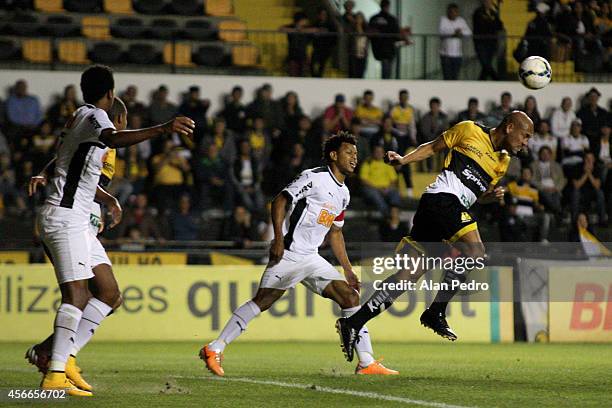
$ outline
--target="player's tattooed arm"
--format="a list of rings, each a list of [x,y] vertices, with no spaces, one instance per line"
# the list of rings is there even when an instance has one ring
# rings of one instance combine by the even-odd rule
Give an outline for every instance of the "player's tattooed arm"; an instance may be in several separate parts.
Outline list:
[[[447,149],[447,145],[442,136],[438,136],[437,138],[429,142],[421,144],[414,150],[404,156],[401,155],[393,151],[388,151],[385,157],[385,162],[391,165],[403,165],[424,160],[432,156],[436,153]]]
[[[282,225],[287,211],[287,207],[290,203],[289,194],[285,192],[282,192],[276,196],[272,202],[271,209],[271,215],[274,232],[274,239],[272,242],[269,253],[269,265],[271,266],[277,264],[282,258],[284,251],[284,243],[282,229]]]
[[[126,147],[151,139],[158,137],[165,134],[177,133],[183,136],[191,136],[195,127],[195,123],[192,119],[183,116],[179,116],[163,124],[143,129],[118,131],[111,128],[105,129],[101,132],[100,141],[111,148]]]
[[[103,204],[109,211],[111,215],[112,220],[109,226],[109,230],[113,228],[121,222],[122,216],[122,209],[117,199],[102,188],[98,184],[96,191],[95,197],[95,201]]]
[[[334,255],[342,267],[349,286],[358,291],[360,290],[360,281],[354,272],[346,251],[345,243],[343,235],[342,228],[332,224],[328,236],[330,246]]]

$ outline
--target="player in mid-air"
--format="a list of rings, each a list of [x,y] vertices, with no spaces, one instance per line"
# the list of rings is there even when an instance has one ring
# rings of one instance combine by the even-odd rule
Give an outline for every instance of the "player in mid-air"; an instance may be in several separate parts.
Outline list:
[[[178,117],[164,124],[137,130],[117,130],[107,115],[114,102],[114,78],[112,70],[104,66],[97,65],[87,68],[82,74],[80,84],[85,105],[80,107],[67,122],[62,133],[56,156],[55,169],[50,181],[50,194],[37,215],[37,225],[43,245],[53,264],[61,293],[61,302],[55,318],[51,355],[48,367],[41,383],[42,389],[65,389],[70,396],[92,396],[91,391],[79,388],[66,377],[68,358],[78,340],[84,310],[90,305],[94,308],[99,307],[101,302],[93,301],[88,288],[89,280],[94,277],[92,270],[92,240],[89,228],[91,211],[94,200],[103,204],[116,214],[116,200],[98,186],[104,156],[110,148],[125,147],[169,133],[175,132],[187,136],[193,134],[194,122],[187,117]],[[112,306],[106,305],[107,315]]]
[[[504,175],[510,162],[510,154],[515,155],[527,146],[529,138],[533,135],[534,129],[531,119],[524,112],[514,111],[507,115],[496,128],[487,128],[472,121],[460,122],[432,141],[421,145],[415,150],[403,156],[391,151],[386,154],[390,165],[406,165],[426,159],[434,154],[448,149],[442,171],[421,197],[410,234],[402,240],[397,250],[416,257],[427,254],[427,247],[432,248],[432,244],[449,243],[464,256],[474,258],[486,258],[485,249],[475,221],[469,212],[469,208],[477,201],[484,204],[502,200],[506,189],[496,185]],[[390,290],[394,283],[406,281],[416,282],[426,270],[420,269],[415,271],[400,270],[386,279],[359,310],[348,318],[341,318],[335,323],[347,361],[352,361],[354,346],[358,338],[359,331],[363,325],[389,307],[405,291],[401,290]],[[459,273],[447,269],[443,279],[449,289],[441,289],[428,309],[424,311],[420,318],[421,323],[439,335],[452,341],[458,338],[446,321],[446,306],[458,290],[453,281],[465,282],[467,273]]]
[[[357,163],[357,151],[355,137],[345,132],[341,132],[327,139],[324,145],[324,156],[327,166],[305,170],[273,199],[271,212],[274,231],[274,239],[271,246],[269,262],[262,276],[258,290],[254,297],[236,309],[218,337],[200,350],[200,355],[209,370],[216,375],[223,376],[224,372],[221,364],[225,347],[247,329],[248,323],[262,312],[269,308],[289,289],[300,283],[315,293],[335,301],[342,309],[342,316],[349,316],[359,308],[359,281],[353,270],[346,252],[342,229],[344,222],[344,214],[350,199],[349,191],[344,182],[347,176],[353,173]],[[355,345],[359,359],[355,374],[377,374],[382,375],[399,374],[394,370],[390,370],[374,359],[369,333],[366,327],[362,326],[359,331],[359,339]],[[332,250],[344,271],[344,276],[318,254],[318,248],[327,236]]]
[[[88,391],[92,391],[92,387],[84,380],[76,363],[76,356],[79,350],[87,344],[103,320],[121,305],[121,296],[118,285],[113,273],[111,262],[97,236],[104,228],[104,217],[102,217],[102,209],[99,203],[93,202],[89,223],[92,244],[91,251],[91,263],[94,276],[89,282],[89,287],[92,297],[85,308],[78,328],[76,337],[66,365],[66,375],[78,388]],[[43,375],[47,372],[53,340],[53,333],[44,341],[29,348],[25,356],[29,363],[35,365]],[[103,189],[107,187],[114,176],[115,166],[116,149],[108,149],[102,160],[102,168],[98,186]],[[116,96],[108,115],[116,130],[124,130],[127,125],[127,110],[125,104]],[[47,184],[48,177],[47,172],[54,162],[55,158],[43,169],[39,175],[31,178],[28,190],[30,197],[36,193],[38,186]],[[121,208],[115,200],[113,206],[108,209],[114,217],[108,228],[114,227],[120,220]]]

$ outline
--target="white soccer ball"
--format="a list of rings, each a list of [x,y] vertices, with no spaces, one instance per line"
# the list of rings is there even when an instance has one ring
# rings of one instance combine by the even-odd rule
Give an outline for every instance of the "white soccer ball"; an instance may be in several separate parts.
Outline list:
[[[545,58],[538,56],[530,56],[524,60],[520,65],[518,74],[520,82],[526,87],[530,89],[540,89],[549,84],[551,80],[552,70],[550,64]]]

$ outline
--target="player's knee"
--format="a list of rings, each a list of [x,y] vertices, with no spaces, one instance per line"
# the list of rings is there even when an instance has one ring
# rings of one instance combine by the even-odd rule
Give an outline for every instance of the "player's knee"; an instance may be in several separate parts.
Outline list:
[[[263,291],[258,291],[252,301],[259,307],[262,312],[270,308],[274,302],[278,299],[278,296],[274,293]]]
[[[123,303],[123,299],[120,293],[119,293],[115,300],[115,301],[112,305],[113,310],[117,310],[122,304]]]
[[[82,310],[84,309],[88,302],[91,296],[91,294],[86,287],[75,286],[71,286],[62,296],[62,302],[70,304]]]
[[[122,299],[121,294],[118,288],[107,290],[101,292],[97,294],[96,298],[116,310],[122,303]]]
[[[359,305],[359,295],[356,291],[349,287],[347,287],[347,290],[342,291],[339,295],[339,306],[344,309],[354,307]]]

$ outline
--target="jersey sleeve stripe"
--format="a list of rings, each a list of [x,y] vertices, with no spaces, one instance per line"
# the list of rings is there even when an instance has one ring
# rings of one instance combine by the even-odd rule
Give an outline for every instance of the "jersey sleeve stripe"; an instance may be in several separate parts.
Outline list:
[[[287,233],[284,238],[284,245],[285,249],[289,250],[293,241],[293,235],[296,228],[299,222],[306,207],[306,198],[301,198],[296,204],[290,217],[290,224]]]
[[[72,208],[74,203],[74,197],[76,193],[86,161],[89,152],[92,147],[105,148],[103,144],[95,142],[86,142],[80,144],[74,154],[70,162],[66,178],[66,182],[63,188],[60,206],[66,208]]]

